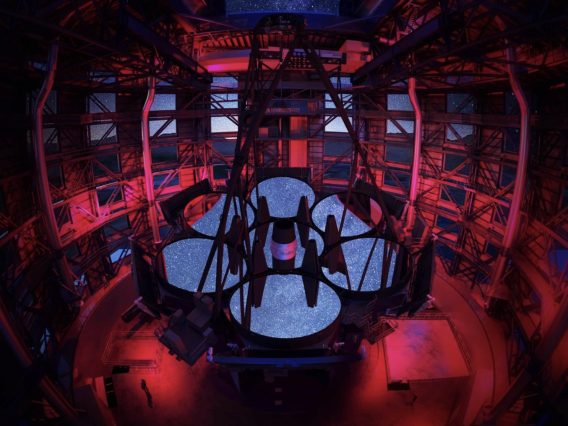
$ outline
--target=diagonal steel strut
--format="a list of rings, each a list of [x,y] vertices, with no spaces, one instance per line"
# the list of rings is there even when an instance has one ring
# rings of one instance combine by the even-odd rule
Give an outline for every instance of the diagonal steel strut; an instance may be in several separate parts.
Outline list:
[[[223,210],[220,220],[219,228],[210,255],[210,259],[217,248],[216,301],[216,307],[213,319],[216,319],[220,312],[221,306],[223,259],[224,244],[226,240],[225,229],[232,199],[240,184],[240,178],[249,155],[250,149],[254,141],[262,120],[284,72],[290,61],[296,48],[300,41],[301,36],[297,33],[286,56],[275,75],[267,92],[263,97],[261,105],[254,103],[249,106],[243,98],[239,122],[238,143],[242,140],[243,132],[247,136],[236,153],[231,171],[231,176]],[[209,260],[202,276],[199,287],[202,288],[210,268]],[[250,62],[257,61],[258,44],[254,42],[256,49],[252,50]],[[250,244],[249,242],[247,258],[250,262]],[[247,231],[244,238],[249,239]],[[251,302],[247,298],[247,303]]]
[[[367,160],[367,156],[351,123],[336,90],[323,66],[319,57],[309,39],[304,36],[303,41],[304,50],[308,59],[314,68],[318,73],[342,120],[352,140],[355,150],[359,153],[367,174],[375,191],[378,203],[386,220],[388,226],[393,236],[398,239],[395,224],[390,214],[382,197],[381,191],[377,186],[375,177],[371,170]],[[353,183],[351,180],[349,184],[351,187]],[[354,164],[355,168],[358,165]]]

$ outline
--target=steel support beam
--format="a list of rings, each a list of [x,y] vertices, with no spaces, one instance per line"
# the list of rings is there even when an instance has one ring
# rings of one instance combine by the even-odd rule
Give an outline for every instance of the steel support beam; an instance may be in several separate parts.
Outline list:
[[[21,335],[17,332],[17,328],[1,298],[0,299],[0,332],[19,360],[23,368],[29,368],[34,361],[34,357],[25,343]],[[68,425],[84,425],[74,408],[69,402],[61,393],[50,379],[45,375],[39,384],[39,388],[46,400]]]
[[[404,54],[416,46],[417,44],[422,43],[437,35],[443,24],[442,14],[432,19],[408,35],[384,51],[382,54],[375,58],[370,62],[364,65],[355,72],[351,79],[353,83],[360,80],[366,76],[370,76],[372,72],[382,65],[396,57]]]
[[[150,145],[149,122],[149,113],[155,97],[155,77],[148,77],[148,93],[146,101],[143,108],[141,121],[142,127],[143,164],[144,168],[146,190],[146,194],[148,202],[148,206],[150,225],[152,229],[154,244],[159,244],[161,240],[159,229],[157,211],[155,202],[154,185],[152,170],[152,162]]]
[[[359,140],[359,135],[356,133],[343,105],[342,99],[340,99],[337,91],[333,85],[327,72],[323,66],[320,59],[308,37],[303,38],[304,47],[304,51],[308,59],[320,77],[344,124],[351,138],[354,148],[359,154],[366,172],[371,184],[374,188],[377,200],[392,236],[398,240],[400,237],[398,232],[399,226],[394,223],[393,219],[389,213],[385,203],[381,194],[381,190],[378,188],[374,174],[370,168],[366,153],[362,145]]]
[[[195,78],[199,77],[204,79],[208,83],[212,83],[212,75],[196,61],[189,57],[176,47],[139,21],[127,13],[125,13],[124,18],[125,24],[127,28],[159,50],[173,58],[186,67],[194,77],[192,84],[195,88],[203,91],[207,88],[205,84],[195,81]]]
[[[44,83],[37,97],[33,113],[33,136],[37,178],[41,207],[46,219],[46,226],[48,239],[51,246],[55,253],[55,260],[57,265],[57,269],[63,285],[73,294],[78,295],[74,283],[74,279],[66,258],[63,244],[60,237],[57,222],[54,212],[48,177],[43,134],[43,112],[46,101],[54,82],[57,65],[58,47],[56,44],[52,44],[49,49],[46,67],[46,75]]]
[[[508,253],[517,235],[521,219],[522,212],[521,211],[526,189],[527,169],[530,156],[529,142],[530,126],[530,114],[528,102],[519,81],[517,71],[517,66],[511,63],[517,62],[514,47],[509,47],[506,52],[509,63],[508,68],[510,83],[520,107],[520,137],[518,161],[513,194],[502,246],[500,253],[497,258],[494,268],[491,281],[493,289],[498,289],[506,266]]]
[[[450,65],[463,62],[479,62],[477,51],[483,48],[487,54],[503,50],[501,39],[509,37],[518,45],[534,43],[541,40],[550,39],[550,33],[538,28],[559,25],[566,22],[565,10],[559,8],[556,13],[543,14],[548,8],[543,7],[541,15],[532,19],[527,16],[515,13],[509,6],[505,7],[487,1],[473,0],[456,9],[448,7],[410,32],[372,60],[361,67],[354,73],[351,79],[354,84],[354,88],[363,89],[381,84],[390,86],[395,79],[404,79],[410,77],[412,72],[416,75],[435,69],[446,68]],[[509,14],[509,19],[512,12],[518,20],[506,30],[489,34],[484,30],[488,25],[483,22],[488,18],[497,21],[500,14]],[[418,51],[420,47],[426,47],[422,60],[416,60],[412,66],[408,65],[407,57]],[[473,39],[463,37],[465,31],[470,28],[479,35]],[[385,66],[393,66],[396,70],[390,73],[386,70],[381,75],[373,76],[375,72],[380,71]],[[566,31],[564,26],[554,31]],[[493,61],[484,56],[483,62]],[[430,48],[436,44],[436,53]],[[385,23],[379,21],[378,25],[384,27]]]
[[[381,18],[389,15],[392,9],[396,6],[399,1],[397,0],[363,0],[358,7],[356,12],[357,16],[374,17]],[[381,21],[376,24],[379,25]]]
[[[87,56],[91,60],[95,58],[108,60],[113,66],[117,65],[131,69],[145,75],[158,73],[161,79],[169,78],[179,86],[184,87],[189,86],[202,91],[206,88],[204,83],[196,81],[197,76],[203,77],[205,81],[209,81],[210,75],[207,71],[200,74],[197,69],[205,69],[166,40],[155,34],[151,29],[144,27],[144,29],[162,40],[159,46],[149,41],[153,52],[157,52],[156,47],[162,47],[161,53],[164,53],[163,62],[166,62],[166,55],[175,59],[181,66],[174,70],[174,67],[159,66],[146,58],[152,55],[141,52],[140,56],[128,53],[124,45],[120,48],[114,43],[108,43],[69,29],[63,25],[73,16],[73,12],[66,16],[59,25],[52,23],[40,18],[16,11],[0,7],[0,14],[13,17],[16,21],[20,19],[27,23],[22,27],[27,37],[31,37],[35,40],[39,38],[34,32],[40,27],[42,31],[47,30],[69,37],[75,41],[68,44],[61,43],[65,48],[79,52]],[[138,35],[136,31],[136,25],[132,24],[134,28],[130,28],[122,22],[125,27],[144,39],[144,35]],[[75,40],[87,44],[76,48]],[[166,42],[170,47],[161,45]],[[177,75],[171,72],[177,70]],[[59,35],[53,35],[57,39]],[[41,35],[39,39],[44,39]],[[181,52],[179,56],[177,51]]]
[[[521,371],[502,397],[493,406],[484,417],[484,424],[490,425],[495,423],[500,416],[506,412],[522,395],[526,387],[540,371],[544,365],[549,359],[568,330],[568,293],[565,293],[563,299],[547,329],[543,336],[527,366]]]
[[[406,227],[410,229],[413,225],[415,216],[415,207],[418,191],[420,176],[421,155],[422,135],[422,114],[419,101],[416,92],[416,81],[414,77],[409,79],[409,95],[415,114],[414,139],[414,144],[411,179],[410,184],[409,206],[407,214]]]
[[[225,230],[228,215],[233,197],[237,196],[242,204],[242,189],[240,183],[242,172],[248,161],[250,149],[257,136],[258,129],[279,83],[302,37],[297,32],[289,47],[289,51],[277,70],[271,75],[272,79],[268,90],[255,100],[251,95],[253,102],[250,106],[246,101],[249,91],[257,81],[253,78],[249,81],[250,73],[258,77],[256,65],[258,58],[257,52],[259,48],[256,39],[256,35],[263,31],[257,24],[249,64],[249,76],[245,85],[239,120],[239,129],[237,139],[237,144],[224,207],[220,220],[220,224],[210,254],[210,259],[217,248],[216,279],[216,291],[215,310],[213,314],[214,321],[218,318],[221,308],[221,304],[223,265],[223,251],[226,239]],[[250,244],[247,231],[245,234],[247,270],[252,270]],[[205,281],[210,268],[210,263],[203,271],[201,282]],[[241,203],[241,212],[246,223],[246,210]],[[249,294],[246,309],[250,309],[252,299]],[[256,149],[253,154],[256,158]]]

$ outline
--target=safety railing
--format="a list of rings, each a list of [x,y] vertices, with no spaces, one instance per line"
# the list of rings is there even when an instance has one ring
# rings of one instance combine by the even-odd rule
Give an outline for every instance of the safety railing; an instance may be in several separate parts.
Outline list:
[[[161,368],[163,344],[156,339],[155,332],[150,332],[138,331],[134,332],[130,331],[116,331],[111,334],[103,353],[102,360],[103,365],[107,367],[122,366],[130,366],[130,373],[159,373]],[[113,347],[118,340],[132,341],[139,340],[150,340],[156,342],[155,359],[135,359],[123,357],[112,358]],[[121,348],[125,347],[124,341],[120,343]]]
[[[426,379],[416,380],[421,383],[430,382],[438,382],[462,380],[467,380],[476,373],[476,368],[472,360],[468,349],[461,335],[451,320],[451,315],[442,313],[420,313],[408,318],[404,318],[403,321],[430,320],[438,320],[447,321],[457,343],[469,373],[468,376],[459,377]],[[384,351],[388,382],[392,381],[389,369],[388,356],[388,352],[386,346],[386,342],[383,338]]]

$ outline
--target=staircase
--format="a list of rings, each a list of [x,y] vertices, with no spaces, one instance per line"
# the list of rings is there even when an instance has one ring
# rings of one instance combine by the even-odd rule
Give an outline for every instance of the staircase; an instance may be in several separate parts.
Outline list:
[[[367,322],[366,336],[367,340],[372,344],[373,344],[383,339],[390,334],[392,334],[398,326],[397,322],[390,318],[380,318],[376,323],[371,326]]]
[[[528,424],[524,423],[521,415],[524,408],[524,404],[522,399],[514,404],[508,411],[504,413],[496,420],[494,424],[488,426],[531,426]],[[484,417],[491,409],[494,405],[489,403],[489,400],[486,400],[476,418],[471,424],[475,426],[480,426],[485,425],[484,421]]]
[[[343,317],[342,323],[346,325],[353,324],[359,328],[364,329],[365,337],[371,345],[379,341],[395,331],[398,326],[397,322],[391,318],[385,317],[380,317],[374,320],[372,314],[374,309],[375,299],[366,306],[363,316],[357,312],[353,312]]]

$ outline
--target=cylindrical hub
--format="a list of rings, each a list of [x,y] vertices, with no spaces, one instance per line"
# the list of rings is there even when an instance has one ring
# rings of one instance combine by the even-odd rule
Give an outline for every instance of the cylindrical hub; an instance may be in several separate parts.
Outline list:
[[[273,228],[272,238],[270,243],[270,247],[273,259],[273,269],[278,270],[289,270],[294,269],[297,246],[294,222],[287,219],[279,219],[274,223]]]

